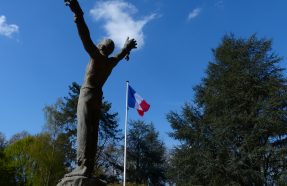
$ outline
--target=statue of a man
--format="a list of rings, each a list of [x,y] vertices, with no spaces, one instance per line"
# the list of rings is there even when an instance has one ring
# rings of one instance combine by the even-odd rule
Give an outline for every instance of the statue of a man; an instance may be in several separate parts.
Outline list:
[[[98,138],[99,120],[101,116],[102,96],[102,88],[112,71],[119,61],[128,56],[131,50],[135,48],[137,44],[135,40],[127,38],[126,42],[122,50],[118,54],[113,57],[108,56],[114,51],[114,42],[110,39],[106,39],[96,46],[91,39],[89,31],[84,19],[82,10],[77,0],[65,0],[66,5],[68,5],[74,14],[74,20],[76,24],[80,38],[86,51],[90,57],[90,62],[88,64],[84,82],[81,89],[78,102],[77,113],[78,124],[77,127],[77,166],[74,171],[66,175],[66,177],[75,176],[85,176],[90,177],[93,171]]]

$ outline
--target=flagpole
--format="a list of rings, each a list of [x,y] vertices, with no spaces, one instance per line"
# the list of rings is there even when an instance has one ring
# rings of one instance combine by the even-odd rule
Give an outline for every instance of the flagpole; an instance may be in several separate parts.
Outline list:
[[[126,164],[127,148],[127,131],[128,115],[128,93],[129,81],[126,81],[126,106],[125,121],[125,132],[124,147],[124,166],[123,181],[123,186],[126,186]]]

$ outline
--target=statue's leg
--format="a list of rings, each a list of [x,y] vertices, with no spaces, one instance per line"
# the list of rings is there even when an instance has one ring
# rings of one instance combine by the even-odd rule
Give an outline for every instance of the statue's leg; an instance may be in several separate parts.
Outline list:
[[[81,88],[78,104],[77,111],[77,117],[78,121],[77,128],[77,166],[75,170],[65,176],[74,176],[79,175],[86,176],[90,176],[94,167],[95,153],[96,155],[98,136],[98,131],[102,98],[102,91],[96,91],[95,89],[85,88]]]
[[[102,97],[102,91],[100,90],[96,91],[98,90],[91,89],[93,90],[89,92],[93,95],[92,101],[91,99],[89,103],[88,101],[88,122],[88,127],[86,141],[87,139],[86,146],[86,150],[84,153],[86,158],[86,162],[84,163],[86,166],[88,170],[87,171],[89,175],[93,172],[93,170],[95,162],[95,156],[97,151],[98,135],[99,127],[99,123],[101,115]],[[80,156],[79,159],[80,161]]]

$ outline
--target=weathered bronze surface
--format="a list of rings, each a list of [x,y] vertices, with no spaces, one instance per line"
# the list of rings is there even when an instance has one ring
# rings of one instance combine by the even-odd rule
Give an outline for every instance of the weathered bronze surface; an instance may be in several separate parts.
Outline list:
[[[78,124],[77,125],[77,167],[70,173],[65,175],[65,178],[70,180],[70,177],[77,177],[82,176],[90,178],[94,168],[94,160],[97,148],[99,122],[101,115],[102,97],[103,95],[102,88],[112,71],[119,61],[125,58],[128,60],[128,56],[131,50],[135,48],[137,44],[135,39],[131,39],[127,38],[125,45],[117,55],[110,57],[108,56],[114,51],[114,42],[110,39],[106,39],[96,46],[91,39],[89,30],[86,24],[83,16],[83,12],[77,0],[65,0],[65,4],[70,7],[71,10],[74,14],[74,20],[76,24],[79,36],[86,51],[90,57],[90,61],[87,68],[84,82],[81,89],[78,102],[77,113]]]

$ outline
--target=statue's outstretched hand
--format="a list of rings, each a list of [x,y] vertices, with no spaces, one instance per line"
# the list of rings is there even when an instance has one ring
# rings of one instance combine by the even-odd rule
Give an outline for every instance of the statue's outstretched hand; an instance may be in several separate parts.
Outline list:
[[[65,5],[70,7],[71,11],[76,14],[77,14],[77,12],[83,13],[82,12],[80,6],[77,0],[64,0]]]
[[[135,39],[129,39],[129,37],[128,37],[125,43],[124,48],[129,51],[130,51],[135,48],[137,48],[137,43]]]
[[[129,37],[127,37],[127,39],[125,43],[124,48],[127,52],[127,56],[126,54],[125,58],[128,62],[129,58],[129,55],[131,50],[135,48],[137,48],[137,43],[135,39],[129,39]]]

